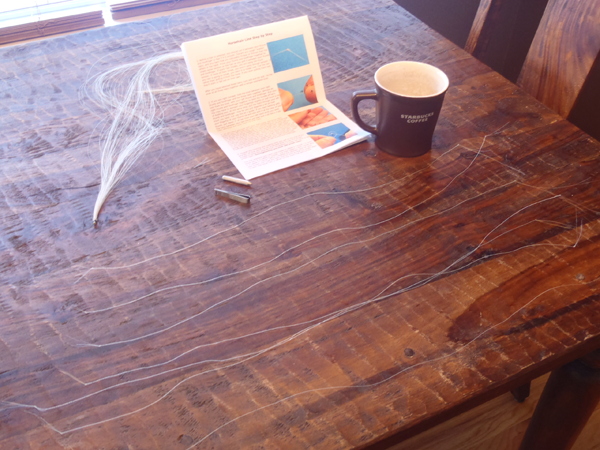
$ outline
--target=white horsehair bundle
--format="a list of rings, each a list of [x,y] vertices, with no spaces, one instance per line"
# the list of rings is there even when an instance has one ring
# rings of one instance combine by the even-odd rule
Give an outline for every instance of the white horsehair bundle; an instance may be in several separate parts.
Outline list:
[[[182,52],[174,52],[153,57],[143,61],[122,65],[96,76],[86,87],[86,93],[95,103],[109,111],[112,119],[101,139],[100,147],[101,153],[101,179],[100,188],[93,212],[93,224],[97,224],[100,210],[110,193],[144,152],[160,134],[164,124],[162,112],[154,94],[177,93],[193,89],[190,83],[152,90],[149,79],[154,69],[163,63],[184,58]]]

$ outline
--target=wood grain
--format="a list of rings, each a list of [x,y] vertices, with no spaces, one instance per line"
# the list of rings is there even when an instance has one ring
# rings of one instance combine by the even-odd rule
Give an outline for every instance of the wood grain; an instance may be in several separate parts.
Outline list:
[[[566,0],[550,0],[528,54],[517,83],[547,106],[556,111],[564,117],[568,116],[592,66],[600,51],[600,4],[595,0],[584,0],[573,2]]]
[[[360,449],[397,441],[501,394],[600,346],[600,302],[599,144],[496,73],[444,39],[390,1],[304,2],[253,0],[29,44],[1,50],[0,157],[0,309],[0,448],[169,448]],[[248,207],[213,196],[222,174],[237,175],[231,163],[207,134],[193,93],[162,99],[168,129],[106,202],[98,229],[89,220],[99,178],[98,131],[107,117],[79,93],[87,78],[122,64],[179,48],[180,42],[302,15],[310,15],[328,98],[348,114],[351,91],[372,87],[374,71],[384,63],[407,58],[440,66],[451,80],[431,153],[415,159],[400,159],[378,152],[371,141],[252,181],[253,203]]]
[[[600,449],[600,408],[597,408],[590,419],[588,423],[576,441],[572,449],[573,450],[595,450]]]

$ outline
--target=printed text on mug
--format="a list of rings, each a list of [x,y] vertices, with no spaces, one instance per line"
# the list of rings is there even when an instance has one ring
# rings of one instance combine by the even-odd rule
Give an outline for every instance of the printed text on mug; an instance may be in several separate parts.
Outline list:
[[[406,119],[408,124],[409,123],[416,123],[428,121],[427,120],[435,114],[432,112],[431,113],[420,115],[408,115],[402,114],[401,117],[402,119]]]

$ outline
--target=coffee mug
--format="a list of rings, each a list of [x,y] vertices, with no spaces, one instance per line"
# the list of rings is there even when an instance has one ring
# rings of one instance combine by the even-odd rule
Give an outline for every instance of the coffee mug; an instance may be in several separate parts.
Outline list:
[[[430,151],[434,131],[449,83],[448,78],[444,72],[433,66],[424,63],[408,61],[399,61],[382,66],[375,74],[376,90],[355,91],[352,96],[352,111],[354,119],[360,127],[375,135],[375,143],[378,148],[393,155],[405,157],[417,157]],[[376,100],[376,126],[373,127],[363,122],[358,113],[358,106],[361,101],[366,99]]]

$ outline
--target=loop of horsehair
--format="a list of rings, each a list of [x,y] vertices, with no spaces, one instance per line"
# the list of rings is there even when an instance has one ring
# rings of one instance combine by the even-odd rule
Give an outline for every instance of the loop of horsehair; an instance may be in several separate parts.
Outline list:
[[[150,83],[150,75],[157,66],[166,62],[183,58],[181,51],[157,56],[144,61],[121,65],[97,76],[85,88],[86,94],[96,103],[110,112],[113,119],[101,140],[100,148],[101,158],[101,176],[100,187],[93,211],[93,223],[97,223],[100,210],[113,189],[161,133],[163,125],[163,117]],[[168,92],[183,92],[188,86],[175,86],[167,88]],[[126,79],[128,83],[124,93],[121,91],[119,81]]]

